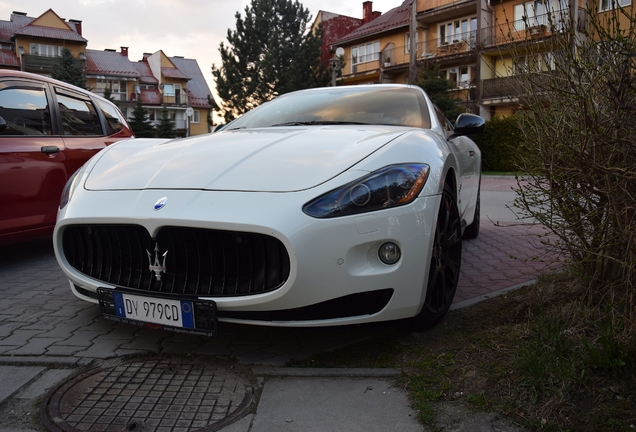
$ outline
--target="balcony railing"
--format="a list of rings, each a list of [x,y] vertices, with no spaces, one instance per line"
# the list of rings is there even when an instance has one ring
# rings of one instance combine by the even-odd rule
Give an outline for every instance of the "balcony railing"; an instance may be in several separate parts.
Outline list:
[[[22,56],[23,68],[26,71],[50,71],[51,69],[58,60],[58,57],[49,57],[36,55],[26,54]]]
[[[527,96],[529,94],[538,95],[544,93],[549,93],[552,89],[562,86],[561,82],[564,78],[560,76],[559,71],[547,69],[546,70],[523,73],[516,75],[481,80],[481,88],[482,99],[514,99]]]
[[[476,40],[476,32],[466,32],[461,34],[450,37],[433,39],[425,42],[418,42],[417,47],[417,60],[462,55],[474,51]],[[408,64],[410,60],[410,47],[402,46],[397,46],[391,44],[381,52],[380,61],[382,66],[386,68],[399,65]]]
[[[527,41],[561,32],[567,28],[569,20],[569,9],[562,9],[556,11],[527,18],[503,23],[487,27],[481,29],[481,43],[484,48],[495,47],[515,42]]]

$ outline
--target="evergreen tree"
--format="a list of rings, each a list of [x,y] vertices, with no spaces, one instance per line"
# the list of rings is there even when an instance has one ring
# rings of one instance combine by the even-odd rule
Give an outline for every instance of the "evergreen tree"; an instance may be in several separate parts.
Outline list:
[[[58,80],[74,85],[81,88],[86,88],[86,79],[82,64],[78,59],[76,59],[68,48],[62,47],[61,56],[57,58],[51,69],[51,77]]]
[[[227,122],[239,115],[281,94],[300,89],[326,85],[329,81],[329,76],[326,72],[326,66],[321,61],[321,36],[320,31],[315,34],[308,31],[311,17],[308,11],[296,0],[251,0],[251,4],[245,7],[244,18],[238,11],[235,15],[236,19],[236,30],[227,32],[228,46],[221,42],[219,50],[223,64],[219,67],[212,65],[212,73],[215,79],[218,94],[224,102],[224,108],[221,112]]]
[[[116,104],[117,104],[117,102],[112,96],[112,91],[110,87],[106,87],[104,90],[103,97],[108,100]]]
[[[165,104],[161,112],[161,116],[160,121],[157,127],[156,136],[160,138],[172,138],[176,137],[175,124],[170,118],[169,112]]]
[[[453,124],[456,117],[464,111],[458,104],[462,100],[449,96],[449,91],[455,88],[450,81],[442,76],[439,66],[424,69],[419,73],[418,81],[414,84],[420,87],[426,92],[433,102]]]
[[[142,104],[141,99],[142,98],[138,97],[135,107],[130,118],[129,123],[136,137],[140,138],[143,137],[155,137],[155,131],[148,117],[148,111]]]

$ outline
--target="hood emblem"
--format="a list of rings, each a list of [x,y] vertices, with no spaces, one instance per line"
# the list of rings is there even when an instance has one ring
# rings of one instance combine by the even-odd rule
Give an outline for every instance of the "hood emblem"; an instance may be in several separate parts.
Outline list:
[[[154,250],[154,263],[153,261],[153,257],[150,251],[146,250],[148,256],[149,264],[149,270],[153,271],[155,275],[156,281],[161,281],[161,274],[166,272],[166,268],[165,264],[166,258],[168,251],[165,251],[161,256],[158,244],[156,242]],[[161,263],[160,257],[164,259]]]
[[[167,204],[168,198],[166,197],[161,197],[154,205],[154,210],[157,211],[163,208]]]

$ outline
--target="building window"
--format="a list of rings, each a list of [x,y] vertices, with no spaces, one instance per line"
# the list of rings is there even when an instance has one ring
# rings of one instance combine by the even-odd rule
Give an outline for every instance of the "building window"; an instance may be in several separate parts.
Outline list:
[[[470,68],[467,66],[460,66],[462,67],[451,68],[445,71],[446,73],[446,79],[451,82],[452,85],[457,88],[466,88],[470,86]]]
[[[32,43],[30,45],[30,54],[35,55],[49,57],[57,57],[61,56],[62,47],[60,46],[42,44]]]
[[[615,9],[619,7],[623,7],[631,5],[631,0],[601,0],[600,3],[600,10],[601,12],[610,10]]]
[[[410,53],[410,44],[411,46],[410,37],[410,32],[406,32],[408,33],[405,33],[405,53]],[[418,42],[418,36],[419,32],[416,31],[415,34],[415,38],[416,50],[417,52]]]
[[[368,62],[379,59],[379,51],[380,45],[379,40],[375,42],[366,44],[355,47],[352,48],[352,58],[351,60],[352,64],[356,64]]]
[[[145,84],[141,84],[139,87],[142,89],[150,90],[154,90],[155,89],[155,85]]]
[[[463,42],[468,44],[472,47],[475,43],[477,27],[477,21],[476,17],[472,17],[441,24],[438,28],[439,32],[438,46],[443,45]]]
[[[127,93],[127,82],[124,80],[102,79],[97,79],[96,88],[97,93],[103,96],[106,89],[110,89],[111,93],[111,97],[115,100],[125,101]]]
[[[174,96],[174,85],[172,84],[164,84],[163,92],[164,96]]]
[[[550,25],[557,30],[559,30],[568,23],[569,9],[567,0],[537,0],[537,1],[518,4],[514,6],[514,27],[516,31],[520,31],[524,29]],[[627,2],[631,5],[631,0],[601,0],[601,8],[603,1],[610,1]]]
[[[191,123],[200,123],[200,114],[199,110],[195,110],[194,109],[192,118]]]

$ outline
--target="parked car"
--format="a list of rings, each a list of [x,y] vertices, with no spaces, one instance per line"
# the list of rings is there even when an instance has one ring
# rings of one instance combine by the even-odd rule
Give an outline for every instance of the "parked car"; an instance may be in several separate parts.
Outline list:
[[[133,133],[125,118],[116,106],[108,100],[74,86],[39,75],[17,71],[0,70],[0,203],[0,245],[52,234],[55,223],[59,202],[63,187],[71,175],[91,157],[106,146],[122,139],[132,137]]]
[[[460,272],[462,235],[478,236],[481,151],[466,135],[482,132],[485,124],[481,117],[462,113],[453,127],[420,88],[406,85],[371,85],[314,89],[285,94],[241,116],[217,133],[177,140],[138,139],[111,145],[90,161],[67,183],[54,235],[55,254],[77,298],[100,305],[104,318],[191,333],[216,334],[218,321],[281,326],[320,326],[364,323],[414,317],[422,324],[431,325],[441,321],[452,303]]]

